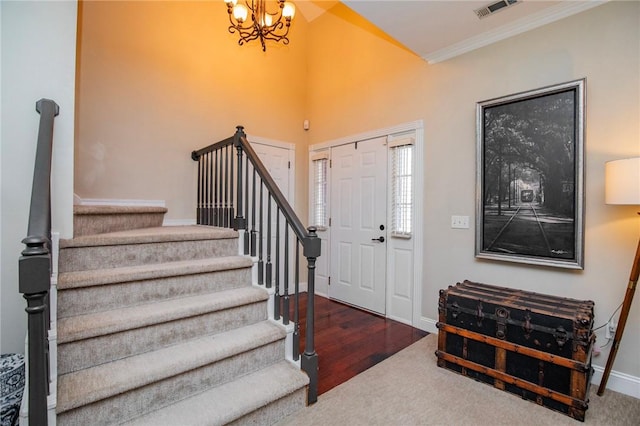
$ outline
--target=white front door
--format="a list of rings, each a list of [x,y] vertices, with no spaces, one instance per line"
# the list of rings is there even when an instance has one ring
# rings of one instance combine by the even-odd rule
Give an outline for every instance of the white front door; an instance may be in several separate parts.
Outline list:
[[[331,276],[328,297],[384,315],[385,311],[386,277],[386,219],[387,161],[386,138],[382,137],[332,148],[331,189]]]

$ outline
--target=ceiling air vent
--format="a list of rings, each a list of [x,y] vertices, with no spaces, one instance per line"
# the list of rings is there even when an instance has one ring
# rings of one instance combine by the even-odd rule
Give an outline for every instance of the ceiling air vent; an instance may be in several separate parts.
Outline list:
[[[505,9],[516,4],[520,4],[521,0],[498,0],[500,1],[493,2],[481,8],[474,10],[479,19],[485,18],[486,17],[497,12]]]

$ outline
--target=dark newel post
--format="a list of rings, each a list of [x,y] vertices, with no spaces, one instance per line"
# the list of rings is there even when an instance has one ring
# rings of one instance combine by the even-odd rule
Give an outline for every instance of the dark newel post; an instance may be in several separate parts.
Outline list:
[[[321,252],[321,241],[317,236],[315,227],[308,227],[309,236],[304,239],[303,255],[308,259],[308,287],[307,310],[305,345],[305,350],[301,360],[301,366],[310,379],[308,395],[308,403],[313,403],[317,402],[318,390],[318,357],[314,345],[314,303],[315,281],[315,263]]]
[[[29,375],[28,379],[29,393],[29,424],[46,425],[47,421],[48,370],[46,357],[47,347],[47,322],[45,318],[46,310],[46,299],[50,285],[50,263],[49,252],[47,248],[48,240],[43,237],[27,237],[22,242],[27,246],[19,260],[19,290],[27,301],[28,327],[28,341]]]
[[[198,161],[198,166],[197,189],[197,197],[196,218],[197,224],[201,224],[201,163],[198,156],[195,151],[192,151],[191,155],[192,161]]]
[[[246,231],[246,220],[243,216],[243,198],[242,187],[243,177],[242,173],[243,165],[242,166],[243,152],[241,142],[241,137],[245,137],[243,130],[243,126],[237,126],[237,130],[234,136],[234,145],[237,151],[237,195],[236,216],[234,222],[234,230],[245,229]]]

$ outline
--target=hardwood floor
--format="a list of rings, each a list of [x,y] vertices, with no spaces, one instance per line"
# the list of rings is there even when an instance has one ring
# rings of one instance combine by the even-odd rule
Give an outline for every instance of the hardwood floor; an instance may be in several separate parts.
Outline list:
[[[346,381],[424,337],[429,333],[404,324],[318,296],[315,297],[315,348],[319,358],[318,394],[321,394]],[[300,295],[300,352],[304,352],[305,340],[304,333],[306,321],[306,292]],[[293,299],[290,307],[293,309]]]

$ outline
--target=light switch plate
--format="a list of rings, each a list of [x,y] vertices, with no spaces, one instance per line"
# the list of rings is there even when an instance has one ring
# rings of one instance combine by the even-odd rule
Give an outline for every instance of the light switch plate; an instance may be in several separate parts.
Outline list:
[[[469,216],[461,216],[453,215],[455,216],[451,216],[451,228],[460,229],[468,229],[469,227]]]

